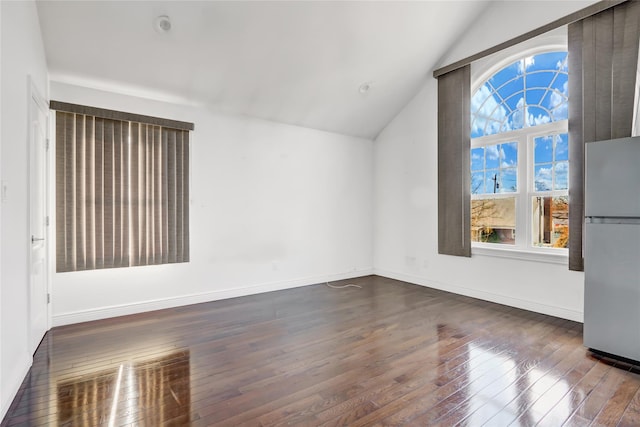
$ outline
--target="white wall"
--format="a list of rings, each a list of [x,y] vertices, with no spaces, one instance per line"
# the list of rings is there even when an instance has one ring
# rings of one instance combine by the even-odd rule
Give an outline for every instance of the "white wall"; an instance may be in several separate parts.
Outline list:
[[[449,49],[436,68],[447,65],[519,36],[598,2],[600,0],[555,0],[551,2],[536,0],[498,0],[491,3],[457,43]]]
[[[467,258],[438,255],[437,250],[437,81],[429,76],[418,94],[375,140],[374,157],[375,190],[374,245],[374,264],[376,274],[566,318],[581,321],[583,317],[583,273],[569,271],[566,265],[475,255]],[[554,2],[553,8],[539,2],[496,2],[452,49],[442,65],[480,51],[584,7],[592,2]],[[526,26],[518,29],[523,22]]]
[[[0,343],[0,388],[1,410],[0,418],[4,416],[31,363],[28,339],[29,324],[28,293],[28,168],[27,118],[29,93],[27,76],[31,75],[35,85],[41,94],[47,94],[47,68],[35,2],[0,2],[1,16],[1,116],[0,169],[2,182],[7,186],[7,198],[1,202],[1,223],[2,237],[0,247],[0,302],[1,306],[0,317],[1,338]]]
[[[50,99],[194,122],[191,164],[191,263],[55,274],[53,284],[53,324],[57,325],[182,304],[205,301],[370,274],[372,270],[372,238],[373,150],[372,141],[250,118],[226,115],[196,107],[181,106],[52,82]]]

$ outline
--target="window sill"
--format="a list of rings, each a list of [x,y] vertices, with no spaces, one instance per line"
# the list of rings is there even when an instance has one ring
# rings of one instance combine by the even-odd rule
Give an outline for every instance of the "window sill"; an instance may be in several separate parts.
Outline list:
[[[525,250],[513,248],[500,247],[474,246],[472,249],[472,255],[506,258],[528,261],[568,265],[568,253],[563,253],[558,250],[539,251]]]

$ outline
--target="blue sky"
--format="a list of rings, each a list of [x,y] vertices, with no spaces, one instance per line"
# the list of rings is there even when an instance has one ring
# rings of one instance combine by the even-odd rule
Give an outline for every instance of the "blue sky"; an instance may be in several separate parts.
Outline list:
[[[471,112],[472,116],[471,137],[473,138],[521,128],[526,125],[532,126],[568,118],[567,104],[568,91],[567,86],[567,52],[551,52],[524,58],[500,70],[486,81],[474,94],[471,101]]]

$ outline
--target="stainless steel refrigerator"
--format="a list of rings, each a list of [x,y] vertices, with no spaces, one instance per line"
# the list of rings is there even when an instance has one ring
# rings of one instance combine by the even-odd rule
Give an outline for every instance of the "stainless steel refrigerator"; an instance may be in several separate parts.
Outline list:
[[[585,266],[584,343],[586,347],[614,355],[640,361],[640,136],[606,141],[587,143],[585,151],[585,242],[584,252]]]

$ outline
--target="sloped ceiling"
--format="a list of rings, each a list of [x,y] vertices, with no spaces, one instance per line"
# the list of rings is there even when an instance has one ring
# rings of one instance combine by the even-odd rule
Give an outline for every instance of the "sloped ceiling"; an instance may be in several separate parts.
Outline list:
[[[484,9],[489,2],[481,1],[371,2],[363,1],[215,2],[211,1],[39,1],[38,8],[51,80],[203,106],[208,108],[349,135],[374,138],[413,96],[446,51]],[[160,15],[169,15],[172,27],[169,33],[161,34],[154,29],[154,19]],[[364,83],[371,85],[369,92],[361,93],[358,88]]]

